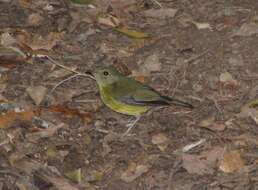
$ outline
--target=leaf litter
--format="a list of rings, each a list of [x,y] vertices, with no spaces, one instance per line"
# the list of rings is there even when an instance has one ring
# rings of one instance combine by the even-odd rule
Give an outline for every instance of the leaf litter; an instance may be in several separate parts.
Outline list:
[[[37,1],[19,0],[9,5],[10,1],[1,1],[0,11],[3,15],[0,20],[1,34],[0,60],[1,84],[0,124],[2,128],[0,143],[1,155],[1,185],[3,189],[121,189],[192,189],[201,188],[221,190],[225,188],[232,189],[251,189],[257,186],[257,122],[257,50],[257,20],[254,9],[248,9],[244,3],[226,2],[226,9],[223,2],[216,1],[199,3],[159,1],[127,1],[105,0],[83,1],[84,4],[76,5],[70,1]],[[173,94],[186,97],[196,107],[192,112],[185,114],[173,114],[177,107],[161,109],[143,118],[136,128],[134,135],[122,140],[119,135],[125,128],[119,121],[125,120],[126,116],[116,114],[101,105],[95,82],[82,78],[74,78],[73,83],[66,83],[51,94],[51,101],[45,102],[46,94],[53,86],[72,73],[83,74],[86,70],[94,68],[99,56],[104,54],[108,57],[102,64],[110,64],[118,59],[118,65],[126,65],[132,73],[127,72],[141,82],[155,82],[163,96]],[[84,102],[74,100],[83,94]],[[206,56],[198,56],[198,61],[191,59],[197,55],[203,55],[204,51]],[[257,6],[254,0],[248,4],[253,7]],[[107,125],[108,121],[117,121],[112,125]],[[56,66],[63,67],[54,71]],[[103,124],[97,125],[96,119]],[[39,86],[43,87],[36,93]],[[69,173],[74,175],[64,176]]]

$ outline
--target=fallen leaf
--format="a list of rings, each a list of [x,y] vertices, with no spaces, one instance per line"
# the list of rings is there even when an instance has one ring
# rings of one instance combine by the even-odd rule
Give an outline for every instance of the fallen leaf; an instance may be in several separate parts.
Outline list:
[[[27,21],[29,25],[33,26],[37,26],[40,25],[43,20],[43,17],[38,13],[34,13],[30,14]]]
[[[36,111],[30,111],[18,112],[18,113],[14,111],[9,111],[11,112],[8,112],[2,115],[0,115],[0,128],[6,128],[11,126],[11,124],[18,120],[21,121],[31,121],[34,116],[38,115],[38,112]]]
[[[153,54],[153,55],[148,56],[145,60],[143,64],[144,65],[144,69],[150,71],[148,72],[159,71],[161,70],[161,65],[162,65],[157,54]]]
[[[63,123],[61,123],[55,126],[50,126],[50,127],[46,129],[42,129],[38,132],[28,133],[26,135],[26,139],[27,139],[32,142],[37,142],[39,139],[44,138],[48,138],[52,136],[61,128],[67,127],[68,126]]]
[[[243,37],[252,36],[253,34],[257,34],[258,32],[258,24],[253,22],[249,23],[244,23],[240,28],[234,35],[237,36],[245,36]]]
[[[201,121],[199,124],[200,127],[207,127],[211,125],[215,122],[215,117],[212,116],[212,117],[207,118]]]
[[[226,125],[222,123],[218,122],[216,122],[214,117],[209,117],[211,118],[208,118],[204,120],[202,120],[199,124],[199,126],[205,128],[209,129],[213,131],[224,131],[226,129]]]
[[[152,73],[150,72],[160,71],[161,69],[162,64],[161,63],[157,54],[153,54],[149,56],[148,56],[145,60],[140,66],[139,64],[139,69],[136,71],[132,71],[132,75],[135,76],[143,76],[141,75],[145,76],[145,77],[150,75]]]
[[[32,5],[31,0],[19,0],[19,5],[23,8],[27,8],[31,7],[31,3]]]
[[[58,151],[56,147],[54,146],[50,146],[52,147],[48,147],[46,151],[46,156],[49,158],[53,158],[57,157],[58,153]]]
[[[78,169],[71,171],[67,172],[64,174],[66,177],[74,182],[79,183],[81,183],[82,179],[82,177],[81,168],[78,168]]]
[[[241,106],[241,111],[238,115],[237,113],[237,117],[242,118],[248,118],[248,117],[252,118],[254,122],[258,125],[258,110],[257,110],[251,106],[249,105],[253,105],[256,103],[252,102],[248,104],[247,104],[242,107]]]
[[[213,174],[214,170],[212,166],[210,166],[210,162],[204,159],[202,159],[197,155],[186,154],[184,153],[182,157],[183,163],[183,168],[185,168],[186,169],[188,173],[193,174],[205,175],[206,174]]]
[[[236,171],[239,170],[244,167],[245,163],[244,159],[243,159],[241,154],[239,150],[232,150],[234,151],[230,151],[224,154],[222,159],[220,160],[219,165],[219,169],[226,173],[231,173]]]
[[[17,43],[17,40],[11,35],[9,35],[11,34],[7,32],[2,34],[1,33],[1,38],[0,42],[1,40],[1,45],[5,47],[9,47]]]
[[[80,189],[72,185],[68,182],[68,180],[63,177],[59,176],[56,174],[52,172],[48,169],[48,170],[46,169],[42,166],[40,169],[35,172],[35,175],[44,181],[45,181],[52,184],[56,188],[54,189],[63,190],[78,190]]]
[[[72,108],[67,107],[67,106],[58,105],[54,105],[49,107],[45,108],[47,107],[41,108],[44,110],[57,113],[61,113],[66,116],[77,116],[84,120],[85,123],[88,124],[92,122],[92,114],[89,112],[84,112],[80,110]]]
[[[123,34],[127,36],[132,38],[139,39],[150,38],[150,35],[146,33],[145,33],[135,30],[124,27],[117,27],[115,28],[114,29],[114,30]]]
[[[19,167],[20,169],[21,165],[18,163],[21,161],[28,155],[32,155],[40,151],[42,151],[42,147],[41,147],[34,143],[24,142],[19,142],[19,143],[15,145],[15,150],[8,156],[8,160],[11,165],[17,167],[17,168]],[[27,170],[27,168],[24,168],[24,170]],[[30,169],[29,167],[28,169]]]
[[[121,24],[120,20],[116,17],[112,15],[108,15],[105,17],[99,17],[98,19],[98,23],[108,26],[113,27],[117,27]]]
[[[0,146],[7,144],[11,141],[9,137],[8,136],[7,132],[5,130],[1,129],[0,130]]]
[[[128,183],[133,181],[137,178],[144,174],[145,173],[149,170],[149,167],[145,165],[136,165],[136,163],[132,163],[134,162],[130,163],[128,169],[124,172],[121,174],[121,179],[126,182]]]
[[[220,82],[226,85],[230,85],[235,86],[238,84],[237,80],[234,79],[232,75],[228,72],[223,72],[225,73],[221,73],[219,79]]]
[[[160,9],[151,9],[144,11],[144,13],[145,17],[149,17],[159,19],[173,18],[176,14],[178,10],[177,9],[167,8],[164,8]]]
[[[103,140],[102,146],[103,146],[102,156],[104,157],[109,153],[113,150],[112,149],[110,145],[109,144],[114,141],[118,139],[120,137],[116,134],[111,132],[112,133],[108,133],[107,136],[106,134]]]
[[[42,36],[38,34],[31,35],[31,37],[27,40],[26,44],[33,50],[52,50],[52,49],[57,43],[63,39],[65,33],[63,32],[51,32],[46,36]]]
[[[193,19],[191,15],[184,13],[182,13],[177,19],[180,24],[185,28],[190,26],[191,24],[192,26]]]
[[[43,86],[36,86],[32,87],[28,87],[26,90],[26,91],[35,103],[36,105],[40,105],[40,104],[44,98],[47,92],[47,88]]]
[[[103,177],[103,172],[95,170],[91,171],[90,171],[89,175],[86,177],[85,181],[90,182],[96,182],[101,181],[101,180]]]
[[[167,149],[168,144],[168,140],[167,136],[163,133],[160,133],[156,134],[152,136],[152,140],[151,140],[153,144],[157,145],[158,147],[161,151],[165,151],[166,147]]]
[[[224,152],[224,148],[216,146],[209,150],[204,151],[199,155],[194,155],[183,153],[182,158],[183,162],[183,166],[187,171],[188,173],[193,174],[195,173],[201,175],[209,174],[213,174],[215,168],[218,160],[221,159],[222,156]]]
[[[26,62],[26,58],[13,56],[14,57],[10,57],[0,56],[0,67],[5,67],[3,68],[11,69],[16,68],[19,64],[24,63]]]

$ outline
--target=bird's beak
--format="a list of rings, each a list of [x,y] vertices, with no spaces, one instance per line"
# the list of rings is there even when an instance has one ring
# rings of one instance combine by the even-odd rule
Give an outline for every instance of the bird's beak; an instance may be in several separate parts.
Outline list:
[[[87,74],[93,77],[95,76],[93,74],[92,71],[86,71],[85,74]]]

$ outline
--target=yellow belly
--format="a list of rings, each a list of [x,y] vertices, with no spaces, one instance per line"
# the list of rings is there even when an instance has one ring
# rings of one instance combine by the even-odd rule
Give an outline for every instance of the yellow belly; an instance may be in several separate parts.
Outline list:
[[[150,107],[148,106],[140,106],[127,104],[120,102],[116,100],[110,96],[107,95],[104,90],[101,90],[101,98],[105,105],[109,107],[111,109],[117,112],[128,115],[132,115],[135,116],[140,115],[144,113],[149,110]]]

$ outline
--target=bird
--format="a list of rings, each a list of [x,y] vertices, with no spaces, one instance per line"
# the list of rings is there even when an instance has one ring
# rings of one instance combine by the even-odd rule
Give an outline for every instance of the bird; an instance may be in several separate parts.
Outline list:
[[[155,107],[161,107],[174,105],[191,109],[195,108],[191,104],[178,99],[168,97],[162,95],[157,91],[151,87],[138,81],[131,77],[126,76],[121,73],[112,65],[102,65],[97,66],[93,71],[87,72],[95,78],[100,94],[100,96],[104,104],[112,110],[119,113],[135,117],[135,121],[128,123],[128,128],[123,136],[129,133],[129,132],[135,125],[140,119],[142,115],[150,110]]]

